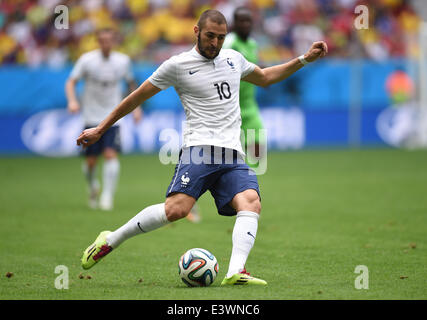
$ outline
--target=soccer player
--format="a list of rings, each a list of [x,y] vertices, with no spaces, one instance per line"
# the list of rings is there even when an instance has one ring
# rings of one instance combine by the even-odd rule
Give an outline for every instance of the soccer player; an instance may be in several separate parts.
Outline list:
[[[260,131],[263,127],[258,105],[256,101],[256,95],[255,86],[251,83],[242,80],[240,87],[239,95],[240,99],[240,106],[242,123],[241,128],[244,132],[245,142],[244,146],[248,157],[257,158],[262,157],[259,152],[264,149],[260,147]],[[234,11],[233,18],[233,31],[227,35],[224,43],[223,48],[231,48],[241,53],[246,60],[255,64],[258,62],[258,49],[257,44],[254,39],[250,37],[253,26],[253,18],[252,13],[249,8],[243,7],[239,7]],[[254,137],[247,133],[249,128],[255,131]],[[247,163],[252,167],[252,162],[250,161]]]
[[[112,232],[106,231],[101,232],[94,242],[84,252],[81,260],[83,269],[90,268],[126,240],[137,235],[150,232],[185,217],[201,195],[209,189],[220,215],[236,216],[232,237],[232,251],[227,274],[220,285],[266,285],[267,281],[250,276],[246,271],[245,263],[255,241],[261,208],[260,193],[257,178],[253,171],[245,162],[240,140],[240,118],[239,95],[240,80],[248,81],[256,85],[265,86],[284,80],[306,64],[326,55],[327,47],[324,42],[314,42],[306,54],[286,63],[263,69],[249,62],[234,49],[221,49],[227,32],[227,24],[223,15],[217,10],[208,10],[202,13],[194,30],[197,42],[193,49],[166,60],[146,81],[127,97],[96,127],[84,130],[77,139],[77,144],[87,147],[99,140],[113,124],[143,102],[166,88],[173,86],[179,95],[186,114],[181,155],[170,184],[167,189],[165,202],[148,206],[122,226]]]
[[[82,109],[85,128],[97,126],[115,107],[123,99],[121,83],[124,79],[132,93],[137,87],[131,71],[131,59],[126,55],[112,50],[115,42],[115,33],[113,29],[105,28],[97,31],[97,38],[100,48],[83,54],[76,63],[66,83],[65,88],[69,112],[74,113],[78,112]],[[84,150],[85,159],[83,169],[89,188],[89,206],[95,209],[98,205],[98,198],[100,191],[100,185],[96,176],[96,168],[98,157],[102,154],[104,158],[103,171],[103,184],[102,193],[99,199],[99,208],[103,210],[111,210],[113,206],[113,201],[120,170],[118,155],[120,148],[119,126],[115,125],[110,127],[98,142]],[[76,95],[75,85],[81,78],[85,83],[81,104],[81,108]],[[137,108],[133,112],[134,120],[139,121],[142,116],[141,108]]]

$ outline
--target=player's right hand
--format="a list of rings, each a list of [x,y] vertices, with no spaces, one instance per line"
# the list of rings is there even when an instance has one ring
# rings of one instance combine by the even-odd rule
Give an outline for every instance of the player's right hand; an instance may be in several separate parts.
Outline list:
[[[70,113],[75,113],[79,112],[80,108],[79,103],[76,101],[69,101],[67,108]]]
[[[100,139],[102,135],[99,131],[98,128],[90,128],[85,130],[84,130],[77,139],[77,144],[78,146],[82,145],[83,147],[87,147],[93,144]]]

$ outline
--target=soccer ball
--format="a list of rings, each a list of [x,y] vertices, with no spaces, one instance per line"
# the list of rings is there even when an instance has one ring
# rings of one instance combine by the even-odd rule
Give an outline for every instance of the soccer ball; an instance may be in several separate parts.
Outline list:
[[[211,285],[214,281],[218,273],[219,268],[218,263],[216,257],[212,253],[205,249],[199,248],[193,248],[184,253],[181,257],[178,264],[179,268],[179,274],[182,280],[187,286],[192,287],[207,286]]]

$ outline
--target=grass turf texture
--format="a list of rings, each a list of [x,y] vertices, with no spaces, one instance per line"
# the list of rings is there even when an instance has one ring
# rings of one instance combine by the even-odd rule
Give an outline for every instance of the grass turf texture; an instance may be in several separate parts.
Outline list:
[[[427,220],[427,151],[365,150],[305,151],[269,154],[267,174],[259,177],[263,206],[256,243],[247,262],[247,271],[268,281],[268,287],[219,287],[226,273],[231,250],[231,234],[235,219],[217,215],[211,195],[207,192],[199,201],[203,219],[198,226],[184,219],[148,234],[135,237],[126,242],[92,269],[85,271],[79,266],[82,252],[102,230],[115,230],[146,206],[164,201],[164,194],[172,176],[174,167],[161,165],[156,155],[130,155],[121,157],[122,170],[114,210],[109,212],[87,209],[86,185],[80,169],[82,158],[53,159],[32,157],[0,159],[0,217],[0,299],[297,299],[427,299],[427,241],[425,235]],[[219,274],[212,286],[205,288],[189,288],[178,278],[178,258],[191,247],[206,248],[216,255],[220,268]],[[57,290],[54,285],[56,265],[66,265],[69,269],[69,290]],[[366,265],[369,269],[369,290],[357,290],[354,285],[356,265]],[[8,272],[14,273],[12,277],[5,277]]]

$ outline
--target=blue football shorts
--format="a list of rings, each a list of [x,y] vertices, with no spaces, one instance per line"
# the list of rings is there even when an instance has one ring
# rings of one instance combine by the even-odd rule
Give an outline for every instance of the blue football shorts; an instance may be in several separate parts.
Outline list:
[[[214,199],[219,215],[232,216],[237,214],[236,210],[230,206],[230,202],[236,194],[249,189],[255,189],[261,199],[256,173],[245,162],[236,150],[210,146],[193,146],[184,148],[180,151],[179,162],[175,167],[175,171],[171,182],[166,193],[166,197],[176,193],[183,193],[194,197],[196,200],[208,190],[209,190]]]

